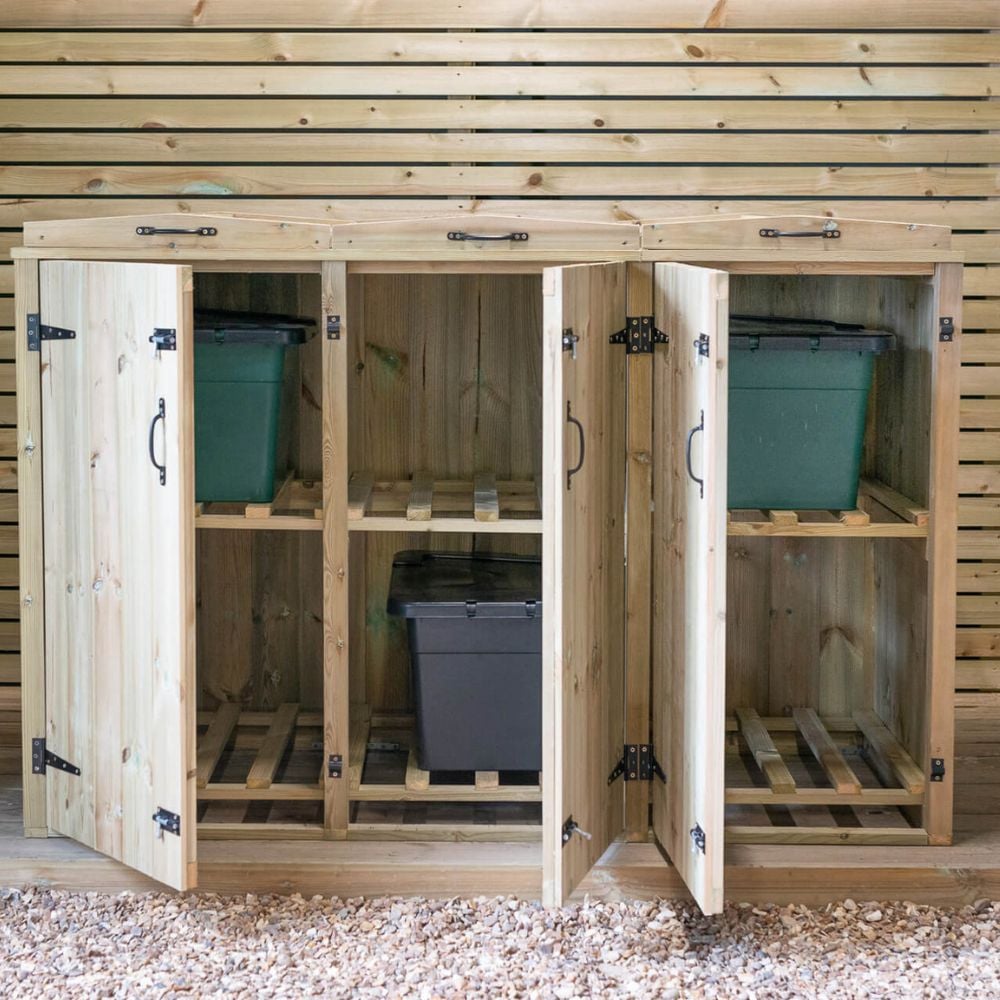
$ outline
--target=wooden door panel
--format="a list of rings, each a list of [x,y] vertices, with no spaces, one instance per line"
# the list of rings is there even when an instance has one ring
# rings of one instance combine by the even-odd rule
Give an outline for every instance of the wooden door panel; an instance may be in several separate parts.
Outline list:
[[[195,880],[193,494],[191,367],[193,361],[190,268],[156,265],[55,261],[40,264],[41,323],[75,332],[73,338],[41,341],[46,615],[46,748],[81,769],[79,775],[49,768],[47,774],[50,827],[178,889],[192,887]],[[176,330],[176,350],[156,350],[149,340],[155,328]],[[153,817],[161,809],[180,817],[179,832],[163,831]]]
[[[624,642],[625,348],[609,344],[609,336],[624,326],[626,274],[624,263],[547,269],[544,275],[544,332],[543,504],[545,523],[543,546],[544,685],[543,782],[545,825],[544,899],[555,904],[566,898],[624,826],[623,783],[608,784],[608,776],[621,755],[624,737]],[[560,830],[569,817],[580,828],[563,843]],[[564,335],[572,337],[573,350],[563,350]]]
[[[724,272],[678,264],[655,265],[655,324],[670,336],[669,350],[655,353],[654,397],[653,634],[652,651],[654,745],[668,777],[665,784],[654,782],[653,830],[704,912],[720,912],[723,902],[726,552],[726,504],[728,277]]]

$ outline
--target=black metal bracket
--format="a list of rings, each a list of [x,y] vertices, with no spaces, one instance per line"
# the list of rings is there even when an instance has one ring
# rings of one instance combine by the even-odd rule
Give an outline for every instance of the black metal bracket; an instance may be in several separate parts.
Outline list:
[[[339,341],[341,336],[341,315],[327,315],[326,329],[327,339]]]
[[[710,337],[706,334],[702,333],[694,342],[699,357],[707,358],[710,354]]]
[[[705,854],[706,852],[707,840],[706,835],[700,824],[696,824],[689,832],[692,842],[692,850]]]
[[[667,344],[670,340],[664,333],[654,326],[654,316],[627,316],[625,328],[613,334],[609,338],[610,344],[621,344],[625,345],[627,355],[653,354],[655,344]]]
[[[62,341],[75,339],[77,335],[75,330],[41,324],[39,314],[30,312],[27,316],[27,346],[29,351],[39,351],[41,341]]]
[[[955,335],[955,326],[953,317],[948,316],[946,317],[940,317],[939,324],[939,342],[950,342],[954,341]]]
[[[181,819],[179,814],[171,812],[159,806],[151,818],[157,825],[161,834],[165,832],[180,836],[180,831]]]
[[[339,779],[343,777],[343,756],[339,754],[334,755],[329,755],[328,760],[328,775],[330,778]]]
[[[943,782],[946,773],[945,762],[944,758],[932,758],[930,770],[930,782]]]
[[[32,738],[32,774],[45,774],[48,766],[76,776],[81,774],[80,768],[66,761],[46,748],[46,738]]]
[[[651,744],[624,744],[622,757],[608,776],[607,782],[610,786],[618,777],[623,775],[625,781],[651,781],[655,775],[665,784],[666,775],[656,758]]]
[[[176,351],[177,347],[177,340],[176,329],[164,328],[155,328],[153,333],[149,338],[149,342],[155,345],[156,351]]]

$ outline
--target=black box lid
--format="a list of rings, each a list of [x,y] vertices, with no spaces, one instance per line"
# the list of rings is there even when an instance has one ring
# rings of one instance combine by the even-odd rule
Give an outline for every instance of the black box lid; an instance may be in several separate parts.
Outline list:
[[[410,618],[441,618],[460,617],[519,618],[541,616],[541,562],[539,558],[493,553],[471,554],[410,550],[398,553],[394,559],[387,608],[389,614]]]
[[[734,350],[833,351],[883,353],[894,349],[896,336],[885,331],[867,329],[862,325],[820,320],[734,315],[729,319],[729,347]]]
[[[315,333],[316,323],[313,319],[271,314],[216,310],[196,310],[194,316],[195,342],[234,345],[252,344],[276,346],[290,346],[303,344]]]

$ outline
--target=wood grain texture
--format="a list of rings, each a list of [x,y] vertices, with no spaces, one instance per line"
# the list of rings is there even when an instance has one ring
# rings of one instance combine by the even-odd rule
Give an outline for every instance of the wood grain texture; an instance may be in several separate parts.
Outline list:
[[[42,352],[41,412],[46,450],[43,455],[46,606],[46,736],[50,749],[80,767],[82,774],[47,773],[49,826],[180,890],[195,884],[194,642],[193,457],[191,270],[163,265],[46,262],[40,266],[40,311],[48,323],[78,331],[76,340],[46,342]],[[179,331],[176,352],[149,352],[147,343],[130,332],[168,326]],[[161,835],[152,817],[161,807],[181,817],[180,834]],[[166,471],[161,478],[151,463],[151,447]]]
[[[635,4],[624,5],[613,0],[514,0],[500,8],[488,0],[437,0],[414,7],[408,0],[349,0],[332,5],[326,0],[287,0],[278,9],[268,0],[164,0],[153,8],[137,8],[128,0],[103,0],[97,5],[72,0],[9,0],[0,22],[6,28],[125,27],[242,28],[265,27],[298,28],[562,28],[607,27],[658,29],[713,28],[779,28],[802,29],[858,27],[903,29],[1000,28],[1000,14],[991,0],[967,0],[945,6],[929,0],[890,0],[873,7],[865,0],[845,0],[833,7],[794,0],[773,0],[765,9],[753,0],[675,0],[666,8]]]

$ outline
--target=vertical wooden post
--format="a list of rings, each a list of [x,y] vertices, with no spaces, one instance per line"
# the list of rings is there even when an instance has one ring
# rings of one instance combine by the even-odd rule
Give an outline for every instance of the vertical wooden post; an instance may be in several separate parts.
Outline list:
[[[322,266],[323,314],[320,331],[322,338],[322,452],[323,498],[324,673],[323,692],[324,734],[324,826],[327,839],[346,839],[349,816],[349,558],[349,544],[347,514],[348,447],[347,421],[348,405],[347,365],[349,329],[348,325],[346,265],[342,262],[324,262]],[[328,324],[333,316],[339,316],[339,336],[328,333]],[[330,765],[335,757],[340,757],[339,777],[331,776]]]
[[[649,743],[651,683],[650,662],[651,623],[652,437],[653,355],[627,356],[626,391],[627,434],[626,499],[627,546],[626,550],[625,743]],[[625,838],[631,841],[644,841],[648,837],[650,792],[648,782],[634,781],[625,783]],[[630,262],[627,266],[627,309],[629,315],[653,315],[653,264]]]
[[[44,586],[40,353],[27,351],[27,315],[39,312],[39,263],[31,259],[15,261],[15,356],[16,360],[20,598],[23,785],[23,822],[26,836],[43,837],[48,835],[45,775],[33,775],[31,764],[31,739],[46,736],[44,633]]]
[[[954,714],[956,607],[958,430],[959,426],[962,283],[962,264],[947,263],[936,265],[931,341],[930,487],[929,496],[931,514],[928,553],[929,607],[927,673],[928,711],[925,774],[929,773],[932,758],[943,758],[946,770],[944,781],[927,783],[924,823],[931,844],[950,844],[952,839],[955,768],[954,749]],[[939,341],[938,323],[941,317],[952,317],[955,331],[952,342]]]

